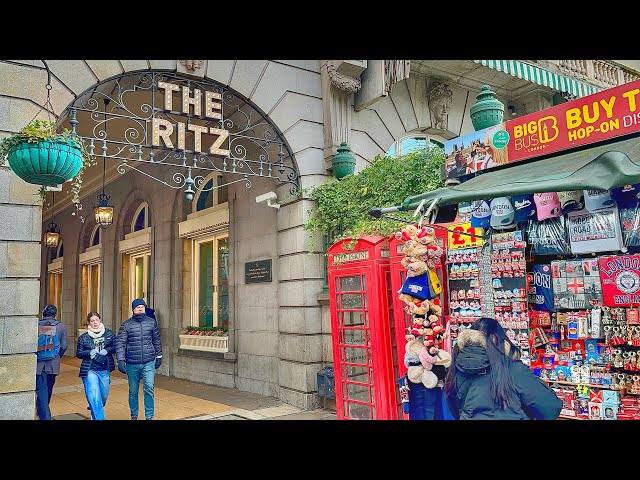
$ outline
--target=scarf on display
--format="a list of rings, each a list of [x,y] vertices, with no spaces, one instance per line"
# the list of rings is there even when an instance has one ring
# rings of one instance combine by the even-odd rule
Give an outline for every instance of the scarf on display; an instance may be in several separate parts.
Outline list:
[[[92,338],[98,338],[104,335],[105,329],[104,325],[102,322],[99,327],[95,329],[93,328],[92,328],[89,324],[87,334]]]

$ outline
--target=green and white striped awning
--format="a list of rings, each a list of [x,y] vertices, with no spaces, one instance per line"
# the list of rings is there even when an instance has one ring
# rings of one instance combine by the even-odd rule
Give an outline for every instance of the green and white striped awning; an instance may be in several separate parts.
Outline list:
[[[578,98],[592,94],[602,90],[599,88],[585,83],[518,60],[474,60],[474,62],[501,72],[551,88],[564,92],[569,93]]]

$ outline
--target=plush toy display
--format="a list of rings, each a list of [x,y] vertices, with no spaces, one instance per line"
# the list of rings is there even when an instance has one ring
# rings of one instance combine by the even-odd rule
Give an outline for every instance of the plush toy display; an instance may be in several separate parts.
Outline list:
[[[436,244],[435,230],[430,227],[421,227],[417,225],[408,225],[395,234],[395,238],[404,242],[401,251],[404,256],[400,263],[407,269],[407,278],[399,293],[399,298],[405,305],[405,309],[412,317],[412,323],[405,336],[406,342],[404,363],[407,368],[408,388],[411,389],[411,384],[421,384],[428,389],[434,388],[444,377],[443,373],[450,364],[451,358],[447,352],[441,349],[444,339],[445,331],[441,320],[442,310],[437,297],[441,291],[440,282],[435,272],[435,264],[443,254],[443,249]]]

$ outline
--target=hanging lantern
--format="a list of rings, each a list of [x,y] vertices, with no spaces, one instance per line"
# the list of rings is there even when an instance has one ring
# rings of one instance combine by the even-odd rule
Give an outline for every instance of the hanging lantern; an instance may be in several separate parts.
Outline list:
[[[56,224],[52,222],[49,227],[48,231],[45,234],[45,244],[47,248],[57,248],[59,244],[60,233],[59,232]]]
[[[108,205],[109,195],[102,193],[97,195],[98,203],[93,210],[96,224],[100,225],[101,228],[106,228],[113,223],[114,206],[109,204]]]

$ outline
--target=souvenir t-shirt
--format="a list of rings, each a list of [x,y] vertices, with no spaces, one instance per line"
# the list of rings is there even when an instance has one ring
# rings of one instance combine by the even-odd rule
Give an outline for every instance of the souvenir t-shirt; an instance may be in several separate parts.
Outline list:
[[[544,311],[554,311],[554,302],[551,275],[551,268],[549,264],[543,264],[541,265],[534,265],[533,269],[535,292],[535,300],[531,307],[535,310]]]
[[[529,222],[527,233],[529,241],[532,247],[531,253],[538,255],[553,255],[570,253],[569,243],[567,237],[564,218],[563,215],[539,222],[535,221]]]

